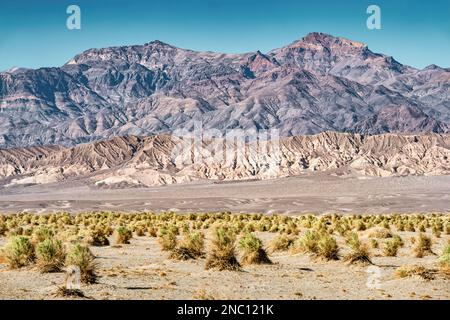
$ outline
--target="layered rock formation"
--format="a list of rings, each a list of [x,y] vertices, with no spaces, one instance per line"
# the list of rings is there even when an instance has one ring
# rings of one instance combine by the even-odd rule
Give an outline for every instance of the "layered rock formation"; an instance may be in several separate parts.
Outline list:
[[[225,180],[267,179],[306,174],[313,172],[325,172],[342,175],[377,176],[436,175],[450,174],[450,135],[442,134],[411,135],[387,134],[368,136],[347,133],[326,132],[315,135],[288,137],[275,142],[254,141],[243,144],[225,143],[223,139],[205,140],[197,144],[191,140],[167,135],[144,137],[130,136],[84,144],[69,148],[59,147],[49,147],[0,150],[0,183],[4,186],[45,183],[76,180],[98,187],[118,187],[162,185],[204,179]],[[221,154],[210,150],[223,150]]]

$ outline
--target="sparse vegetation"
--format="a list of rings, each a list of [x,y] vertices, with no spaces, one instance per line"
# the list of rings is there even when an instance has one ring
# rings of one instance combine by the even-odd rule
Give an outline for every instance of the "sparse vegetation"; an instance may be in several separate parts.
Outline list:
[[[177,245],[177,237],[175,232],[173,229],[161,228],[158,237],[158,241],[163,251],[171,251],[175,249]]]
[[[292,252],[295,253],[300,253],[298,252],[305,253],[316,254],[318,251],[318,245],[319,235],[317,231],[311,230],[307,230],[306,233],[295,241],[292,247]]]
[[[182,260],[207,258],[194,263],[205,265],[205,269],[228,270],[241,270],[241,265],[271,263],[267,252],[283,260],[296,258],[277,252],[286,251],[292,254],[306,254],[325,260],[338,260],[342,254],[343,260],[349,264],[360,263],[365,264],[378,263],[377,259],[381,254],[394,263],[396,255],[401,255],[402,259],[414,259],[437,253],[431,260],[431,267],[404,266],[396,271],[397,277],[415,277],[429,279],[440,276],[449,277],[450,271],[449,263],[450,249],[442,244],[448,242],[449,216],[440,214],[346,215],[331,214],[316,216],[311,214],[298,216],[215,213],[207,213],[183,215],[170,212],[155,214],[147,212],[128,214],[116,212],[89,212],[73,215],[62,213],[36,215],[25,213],[0,216],[0,239],[5,245],[0,252],[0,263],[16,269],[27,266],[35,267],[42,272],[56,272],[72,265],[80,267],[82,282],[91,284],[106,269],[98,269],[95,258],[90,250],[90,246],[108,246],[110,238],[113,244],[127,244],[133,237],[146,236],[135,243],[149,241],[159,244],[161,249],[172,259]],[[127,245],[113,251],[127,253]],[[322,263],[317,259],[313,259],[312,263]],[[110,249],[95,248],[96,251]]]
[[[296,237],[285,234],[281,234],[276,237],[269,243],[268,252],[272,253],[274,252],[281,251],[285,251],[289,249],[294,243],[295,242],[295,238]]]
[[[22,236],[13,236],[6,245],[3,251],[3,255],[10,269],[15,269],[20,268],[29,265],[34,261],[35,257],[35,253],[34,248],[28,237]]]
[[[384,242],[383,251],[383,255],[389,257],[393,257],[397,256],[398,250],[400,246],[399,242],[394,238],[392,239],[390,239]]]
[[[48,238],[37,244],[36,249],[37,266],[41,272],[57,272],[61,271],[64,266],[65,258],[66,255],[64,247],[61,241],[53,238]]]
[[[170,256],[171,258],[181,260],[195,259],[200,258],[204,256],[204,234],[201,232],[193,232],[195,233],[185,234],[184,238],[177,247],[174,248]]]
[[[113,243],[116,245],[124,244],[128,244],[130,240],[132,237],[132,233],[130,230],[123,226],[120,226],[114,231],[113,236]]]
[[[344,260],[349,262],[351,264],[357,263],[366,264],[372,264],[371,258],[370,260],[371,255],[367,244],[361,242],[359,238],[357,233],[353,233],[347,238],[347,243],[351,250],[351,252],[344,257]]]
[[[427,254],[433,254],[431,247],[432,247],[432,242],[431,238],[428,237],[422,233],[420,233],[415,243],[413,250],[415,257],[421,258]]]
[[[267,254],[265,249],[264,249],[262,241],[253,234],[249,233],[242,237],[239,241],[239,248],[243,251],[242,260],[242,265],[255,264],[270,264],[273,262],[269,258]]]
[[[219,226],[214,228],[213,233],[213,237],[210,250],[207,257],[206,266],[206,270],[214,268],[220,270],[228,270],[235,271],[240,270],[241,267],[236,257],[235,252],[235,245],[236,235],[230,227],[226,226]]]
[[[433,280],[435,272],[422,266],[412,265],[414,266],[402,266],[398,268],[395,272],[395,275],[399,278],[403,278],[415,276],[418,276],[426,280]]]
[[[110,243],[108,237],[108,232],[103,230],[99,228],[97,228],[93,230],[89,230],[89,231],[85,239],[85,243],[86,243],[93,246],[108,246]],[[124,241],[123,236],[116,235],[116,237],[122,238],[120,240],[120,241]],[[118,239],[114,238],[115,241],[118,241]]]
[[[79,244],[75,244],[69,251],[66,258],[66,266],[75,266],[79,268],[80,272],[81,281],[85,283],[95,283],[97,278],[96,270],[97,268],[97,263],[93,260],[96,260],[90,249],[86,246]]]
[[[322,234],[319,238],[319,239],[317,243],[317,256],[323,258],[327,260],[338,260],[339,258],[338,254],[339,252],[339,248],[336,239],[331,236],[328,234]]]

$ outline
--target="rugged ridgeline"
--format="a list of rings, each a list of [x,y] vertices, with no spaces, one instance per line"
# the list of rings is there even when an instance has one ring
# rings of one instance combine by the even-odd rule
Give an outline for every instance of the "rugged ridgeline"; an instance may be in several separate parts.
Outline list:
[[[327,130],[366,134],[448,132],[450,127],[450,70],[433,65],[421,70],[403,65],[391,57],[371,52],[365,44],[320,33],[311,33],[302,39],[282,48],[266,53],[227,54],[186,50],[157,41],[141,45],[86,50],[60,68],[22,69],[18,68],[0,73],[0,147],[5,148],[44,145],[71,145],[119,136],[146,136],[169,132],[176,129],[192,129],[194,121],[202,121],[204,127],[224,130],[233,128],[254,129],[278,128],[284,137],[319,133]]]
[[[0,170],[1,184],[8,186],[66,181],[73,179],[102,187],[146,186],[177,183],[202,179],[233,180],[276,178],[303,174],[316,171],[326,171],[338,174],[349,174],[375,176],[410,175],[441,175],[450,173],[450,135],[444,134],[410,135],[388,134],[369,136],[345,133],[325,132],[315,135],[289,137],[281,140],[278,152],[259,153],[239,152],[233,153],[231,161],[209,162],[210,158],[200,161],[173,156],[174,147],[181,143],[180,139],[166,135],[146,137],[117,137],[109,140],[90,143],[68,148],[58,147],[50,147],[0,150]],[[251,149],[255,142],[245,145],[246,150]]]

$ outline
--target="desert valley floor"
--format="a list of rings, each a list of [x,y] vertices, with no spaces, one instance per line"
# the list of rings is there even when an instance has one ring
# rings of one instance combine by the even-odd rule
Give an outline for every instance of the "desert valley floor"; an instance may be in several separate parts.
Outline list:
[[[134,233],[128,244],[112,245],[89,247],[96,258],[98,279],[96,283],[81,285],[85,297],[95,299],[450,299],[450,281],[447,274],[439,274],[439,258],[449,244],[450,176],[416,176],[383,178],[347,176],[343,177],[321,174],[262,181],[222,182],[198,182],[138,189],[96,189],[78,182],[4,188],[0,190],[0,212],[5,214],[26,211],[40,215],[60,211],[75,213],[90,211],[109,211],[126,212],[147,210],[154,212],[172,211],[180,214],[206,212],[258,213],[263,213],[262,217],[274,214],[286,215],[295,219],[311,212],[314,222],[324,213],[337,213],[347,215],[370,215],[401,213],[408,220],[408,216],[416,216],[420,224],[420,214],[444,225],[438,237],[432,230],[433,221],[423,234],[432,239],[432,252],[418,258],[411,253],[421,234],[417,224],[415,232],[400,230],[393,225],[386,225],[391,234],[400,236],[403,243],[396,256],[387,256],[382,252],[392,238],[377,239],[377,227],[356,232],[362,241],[378,245],[370,249],[373,265],[349,265],[344,258],[349,252],[348,239],[334,231],[333,235],[339,247],[339,259],[331,261],[319,260],[308,254],[289,251],[269,252],[273,265],[246,265],[239,271],[205,270],[205,257],[193,260],[183,261],[171,259],[168,252],[161,249],[158,237]],[[65,280],[64,272],[42,273],[33,265],[11,270],[0,256],[0,299],[61,299],[56,293]],[[279,233],[255,230],[255,234],[266,248]],[[406,266],[423,268],[409,276],[398,277],[399,269]],[[210,229],[204,229],[206,247],[212,243]],[[368,285],[375,271],[378,285],[374,288]],[[308,229],[299,226],[298,238],[308,233]],[[0,248],[8,243],[8,236],[0,237]],[[374,215],[370,221],[378,219]]]
[[[67,210],[73,212],[91,210],[108,210],[129,211],[138,210],[188,212],[220,212],[224,211],[254,213],[282,213],[287,214],[310,213],[358,213],[429,212],[437,211],[442,212],[450,212],[450,176],[416,176],[379,178],[375,177],[357,177],[353,176],[341,177],[318,173],[304,176],[270,180],[221,182],[195,182],[146,188],[116,189],[99,189],[75,182],[28,186],[22,186],[0,189],[0,211],[5,212],[29,211],[36,212],[51,212],[59,210]]]
[[[397,257],[383,257],[380,250],[375,250],[377,255],[372,259],[377,269],[379,286],[372,288],[368,286],[368,282],[375,272],[367,266],[350,266],[344,261],[318,261],[303,254],[291,254],[287,252],[274,253],[270,256],[274,264],[245,266],[242,271],[227,271],[205,270],[205,259],[186,261],[176,261],[168,258],[168,253],[160,250],[156,238],[144,237],[135,237],[127,244],[119,246],[92,247],[92,251],[98,258],[100,279],[94,284],[81,286],[86,297],[97,299],[446,299],[450,299],[450,280],[437,275],[432,281],[418,276],[403,278],[396,277],[395,272],[399,267],[407,265],[422,265],[432,269],[435,265],[436,255],[430,255],[423,258],[411,258],[409,241],[400,251]],[[65,273],[41,273],[33,268],[22,270],[7,270],[5,265],[0,264],[0,299],[62,299],[55,295],[58,287],[64,283]],[[441,238],[433,249],[439,254],[449,236]],[[255,233],[267,244],[274,234],[264,233]],[[399,234],[405,239],[414,236],[413,232],[403,232]]]

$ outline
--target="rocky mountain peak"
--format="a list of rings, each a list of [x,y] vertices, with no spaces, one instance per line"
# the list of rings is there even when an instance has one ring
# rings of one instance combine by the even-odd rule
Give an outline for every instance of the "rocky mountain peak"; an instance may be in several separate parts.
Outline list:
[[[450,76],[446,70],[433,66],[424,71],[405,66],[390,57],[372,52],[362,43],[322,33],[314,32],[293,43],[265,54],[259,51],[243,54],[200,52],[178,48],[158,40],[142,45],[124,46],[85,50],[62,67],[0,73],[0,148],[54,144],[69,146],[118,136],[169,133],[178,129],[193,128],[194,121],[204,121],[204,129],[278,129],[281,136],[313,134],[328,130],[369,134],[393,132],[405,133],[446,132],[450,131]]]

